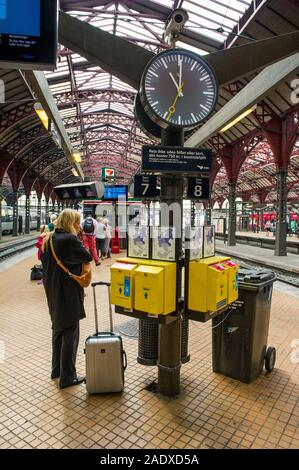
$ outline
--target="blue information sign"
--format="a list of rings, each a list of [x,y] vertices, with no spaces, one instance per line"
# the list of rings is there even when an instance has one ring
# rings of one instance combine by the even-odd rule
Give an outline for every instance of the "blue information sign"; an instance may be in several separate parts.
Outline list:
[[[185,173],[208,173],[211,171],[212,161],[212,150],[208,149],[198,149],[183,147],[170,147],[148,146],[143,146],[142,151],[142,171],[152,171],[160,173],[166,172],[169,173],[176,172]]]

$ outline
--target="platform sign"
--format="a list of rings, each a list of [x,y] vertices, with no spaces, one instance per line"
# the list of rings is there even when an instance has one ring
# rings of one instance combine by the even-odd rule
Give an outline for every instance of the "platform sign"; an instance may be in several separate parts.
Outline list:
[[[142,146],[142,171],[151,171],[161,173],[165,172],[170,173],[208,173],[211,171],[212,159],[212,150],[208,149],[198,149],[183,147],[172,147],[150,146]]]
[[[159,189],[157,187],[157,178],[156,176],[148,175],[143,175],[139,174],[134,176],[134,197],[146,199],[150,199],[158,197],[160,193]]]
[[[209,178],[204,178],[190,177],[188,178],[187,195],[187,199],[205,200],[209,199]]]
[[[54,70],[56,66],[58,45],[58,0],[0,0],[0,68],[40,70]]]

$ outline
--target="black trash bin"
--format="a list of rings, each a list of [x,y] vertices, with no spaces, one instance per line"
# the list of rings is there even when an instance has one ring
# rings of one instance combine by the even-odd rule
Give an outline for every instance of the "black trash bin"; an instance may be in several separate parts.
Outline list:
[[[157,364],[158,358],[158,348],[159,328],[157,323],[150,322],[149,320],[139,320],[138,339],[138,353],[137,362],[143,365],[149,366],[153,366]],[[182,323],[181,340],[181,361],[183,364],[188,362],[190,360],[190,356],[188,353],[189,323],[188,319],[184,319]]]
[[[273,284],[276,278],[275,273],[267,270],[257,270],[241,268],[239,272],[239,298],[231,310],[223,313],[212,320],[213,371],[249,384],[260,375],[264,365],[269,373],[273,370],[276,356],[275,348],[267,346]]]

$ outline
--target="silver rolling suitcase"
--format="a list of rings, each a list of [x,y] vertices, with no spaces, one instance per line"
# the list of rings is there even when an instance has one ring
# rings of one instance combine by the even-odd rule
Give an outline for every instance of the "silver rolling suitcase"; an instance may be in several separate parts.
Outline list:
[[[126,353],[123,349],[122,338],[113,332],[112,312],[110,300],[110,283],[102,282],[92,283],[93,292],[96,333],[86,339],[85,346],[86,368],[86,384],[87,392],[91,394],[102,393],[121,392],[124,387],[124,371],[127,365]],[[106,286],[108,291],[110,326],[110,332],[99,332],[96,296],[96,286]]]

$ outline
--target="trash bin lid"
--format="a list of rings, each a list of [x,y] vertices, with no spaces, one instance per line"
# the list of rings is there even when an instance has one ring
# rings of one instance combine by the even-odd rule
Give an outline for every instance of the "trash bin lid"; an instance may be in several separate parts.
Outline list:
[[[239,269],[238,278],[240,287],[244,287],[247,285],[259,287],[272,283],[276,280],[276,274],[272,271],[261,268],[259,269],[251,269],[242,267]]]

